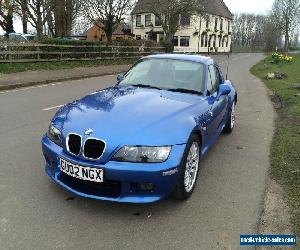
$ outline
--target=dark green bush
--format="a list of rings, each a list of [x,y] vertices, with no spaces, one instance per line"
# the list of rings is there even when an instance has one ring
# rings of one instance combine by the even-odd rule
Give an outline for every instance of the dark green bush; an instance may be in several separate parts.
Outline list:
[[[159,45],[156,42],[148,40],[127,40],[123,39],[125,40],[116,40],[112,41],[112,45],[119,46],[141,46],[143,45],[145,47],[156,47]]]
[[[166,48],[166,52],[169,53],[173,53],[174,51],[174,46],[172,42],[165,40],[163,41],[161,41],[160,44],[161,47],[165,47]]]
[[[290,51],[299,51],[300,49],[300,47],[290,47]]]
[[[45,37],[40,40],[40,43],[44,44],[57,45],[66,45],[83,46],[97,46],[104,45],[99,42],[93,42],[81,40],[72,40],[57,38],[49,38]]]

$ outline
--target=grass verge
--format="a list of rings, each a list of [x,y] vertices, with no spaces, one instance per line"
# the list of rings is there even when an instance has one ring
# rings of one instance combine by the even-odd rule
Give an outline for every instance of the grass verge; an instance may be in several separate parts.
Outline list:
[[[283,186],[286,196],[286,200],[291,210],[292,222],[294,226],[296,234],[300,237],[300,53],[295,56],[295,62],[292,64],[283,64],[279,65],[271,63],[271,58],[268,57],[254,66],[251,70],[251,73],[260,78],[273,93],[272,98],[278,117],[276,123],[276,131],[273,140],[271,151],[271,177]],[[287,78],[280,80],[269,80],[266,78],[266,74],[277,71],[287,74]]]
[[[5,74],[7,74],[27,71],[31,70],[35,71],[40,70],[50,70],[69,69],[81,67],[90,67],[110,65],[112,65],[133,64],[139,58],[134,58],[136,59],[127,59],[105,60],[83,61],[72,61],[52,62],[48,62],[26,63],[0,63],[0,73]]]

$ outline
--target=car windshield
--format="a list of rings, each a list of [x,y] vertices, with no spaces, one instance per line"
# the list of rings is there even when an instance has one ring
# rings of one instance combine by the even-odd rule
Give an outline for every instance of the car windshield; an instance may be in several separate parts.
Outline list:
[[[205,88],[204,84],[205,74],[205,68],[204,64],[189,61],[169,59],[156,59],[153,58],[149,59],[145,59],[140,62],[133,67],[130,71],[125,74],[124,78],[120,83],[120,85],[133,85],[141,87],[155,88],[174,91],[191,93],[198,94],[203,93]]]

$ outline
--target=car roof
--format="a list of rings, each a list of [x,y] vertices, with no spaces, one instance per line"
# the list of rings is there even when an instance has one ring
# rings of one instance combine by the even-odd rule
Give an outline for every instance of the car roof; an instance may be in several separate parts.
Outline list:
[[[163,59],[167,59],[180,60],[189,61],[193,62],[202,63],[206,65],[209,65],[214,63],[214,61],[212,58],[204,56],[197,55],[183,54],[159,54],[155,55],[152,55],[144,57],[145,58]]]

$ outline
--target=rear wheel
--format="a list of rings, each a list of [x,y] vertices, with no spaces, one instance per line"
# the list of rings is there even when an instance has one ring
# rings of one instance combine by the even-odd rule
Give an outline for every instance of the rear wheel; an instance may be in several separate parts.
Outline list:
[[[177,184],[175,188],[174,193],[175,198],[179,199],[180,200],[185,200],[189,198],[193,192],[196,185],[199,170],[201,145],[200,141],[197,135],[194,135],[190,140],[188,144],[187,145],[186,151],[184,157],[183,164],[179,178]]]
[[[235,102],[233,102],[231,109],[230,114],[228,118],[227,123],[225,125],[223,132],[228,134],[232,132],[234,128],[236,119],[236,113],[235,106]]]

